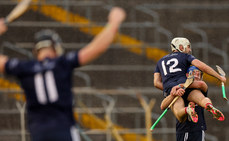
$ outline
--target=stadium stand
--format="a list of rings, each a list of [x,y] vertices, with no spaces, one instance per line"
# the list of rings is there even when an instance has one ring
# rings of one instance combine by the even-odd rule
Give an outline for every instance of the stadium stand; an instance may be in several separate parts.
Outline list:
[[[62,38],[64,47],[66,51],[77,50],[86,45],[101,29],[106,21],[108,11],[111,6],[120,6],[126,9],[128,15],[127,19],[121,28],[118,36],[108,52],[90,65],[76,70],[74,74],[75,114],[77,121],[79,121],[82,131],[82,139],[88,141],[92,140],[97,141],[112,141],[121,139],[127,141],[143,141],[147,140],[146,136],[145,121],[145,113],[136,96],[137,93],[141,93],[148,102],[151,99],[156,99],[156,104],[153,109],[152,114],[152,122],[163,112],[159,108],[159,104],[163,98],[161,92],[153,87],[153,73],[156,61],[161,57],[170,51],[169,44],[171,40],[174,36],[184,36],[190,39],[193,48],[193,52],[196,57],[214,67],[216,64],[222,66],[228,74],[229,69],[228,62],[228,45],[229,39],[228,34],[228,21],[229,3],[225,0],[215,3],[209,0],[204,0],[200,2],[196,0],[188,1],[177,0],[173,1],[143,0],[139,1],[135,0],[83,0],[79,1],[75,0],[34,0],[32,5],[28,11],[16,21],[9,25],[9,31],[0,38],[1,52],[12,57],[19,57],[23,59],[31,58],[31,52],[33,45],[33,34],[43,28],[50,28],[56,30]],[[7,76],[2,76],[0,80],[0,141],[30,141],[29,133],[24,128],[26,117],[22,117],[23,113],[24,98],[20,96],[22,93],[15,79]],[[210,85],[209,94],[218,107],[225,113],[226,121],[221,123],[214,120],[206,115],[208,128],[206,137],[207,141],[228,140],[227,136],[228,122],[227,118],[228,114],[228,103],[222,102],[221,95],[221,90],[216,80],[210,77],[206,77]],[[153,134],[153,140],[175,140],[175,119],[170,111],[161,121]],[[18,1],[0,0],[0,16],[3,17],[9,13]],[[111,123],[106,117],[110,117]]]

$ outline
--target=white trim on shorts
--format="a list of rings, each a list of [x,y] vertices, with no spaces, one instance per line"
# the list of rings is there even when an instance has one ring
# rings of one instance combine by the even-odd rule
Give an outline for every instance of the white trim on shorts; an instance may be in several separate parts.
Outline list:
[[[71,138],[72,136],[72,141],[81,141],[80,138],[79,131],[80,130],[76,129],[77,128],[73,126],[70,128]]]
[[[205,141],[205,132],[206,131],[202,130],[202,141]]]
[[[188,136],[190,134],[187,132],[185,132],[184,141],[187,141],[188,140]]]
[[[187,132],[185,132],[184,141],[187,141],[188,139],[189,133]],[[205,132],[206,131],[202,130],[202,141],[205,141]]]

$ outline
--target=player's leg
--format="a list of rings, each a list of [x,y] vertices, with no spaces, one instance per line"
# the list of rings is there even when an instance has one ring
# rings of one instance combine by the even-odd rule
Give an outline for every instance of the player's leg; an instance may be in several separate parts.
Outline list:
[[[195,123],[199,122],[198,121],[198,116],[196,112],[195,111],[195,103],[193,102],[189,102],[188,106],[185,108],[185,112],[187,113],[189,121],[191,121]]]
[[[210,99],[207,97],[205,97],[201,91],[197,89],[193,90],[192,90],[188,96],[187,99],[189,101],[191,101],[195,103],[204,108],[205,108],[206,104],[208,103],[212,103]]]
[[[185,107],[183,99],[180,97],[179,97],[175,103],[171,106],[171,109],[175,116],[180,122],[184,122],[187,118],[187,115],[185,109],[187,107]]]
[[[171,110],[172,110],[175,116],[179,121],[180,122],[184,122],[187,118],[187,116],[189,120],[195,123],[199,122],[198,121],[198,116],[196,112],[195,111],[195,103],[191,102],[190,101],[187,107],[185,107],[185,106],[183,98],[180,97],[173,105],[172,107],[171,105]]]
[[[187,101],[187,98],[190,93],[193,89],[187,89],[186,88],[185,93],[182,97],[183,98],[179,98],[177,102],[175,102],[173,106],[172,105],[171,109],[173,112],[175,116],[180,122],[184,122],[187,118],[188,117],[192,122],[197,123],[198,121],[198,116],[196,112],[195,111],[195,104],[192,102]],[[185,107],[186,106],[188,107]]]
[[[189,101],[191,101],[195,103],[204,108],[213,115],[213,118],[215,118],[220,121],[223,121],[224,120],[224,116],[222,112],[214,107],[212,104],[211,100],[207,97],[206,98],[200,90],[193,90],[189,95],[187,99]]]

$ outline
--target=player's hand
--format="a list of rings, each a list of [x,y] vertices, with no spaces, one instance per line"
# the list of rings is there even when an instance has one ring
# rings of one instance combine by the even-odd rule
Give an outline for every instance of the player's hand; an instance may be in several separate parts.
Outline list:
[[[226,77],[223,76],[222,75],[220,80],[225,83],[226,83]]]
[[[184,89],[180,88],[176,91],[176,95],[175,93],[176,96],[180,96],[180,97],[184,95],[185,91]]]
[[[173,87],[170,93],[170,94],[175,96],[176,95],[176,91],[179,89],[184,87],[184,85],[183,84],[179,84],[179,85]]]
[[[4,22],[4,19],[2,17],[0,20],[0,35],[1,35],[5,32],[7,31],[7,27]]]
[[[125,10],[119,7],[115,7],[113,8],[112,8],[108,17],[109,22],[116,24],[118,24],[118,25],[125,20],[126,16],[126,12],[124,11]]]
[[[171,95],[175,96],[176,95],[176,91],[181,87],[178,86],[174,86],[171,91],[170,94]]]
[[[174,96],[182,96],[185,92],[185,90],[180,87],[184,87],[182,86],[176,85],[178,86],[174,86],[171,91],[170,94]]]

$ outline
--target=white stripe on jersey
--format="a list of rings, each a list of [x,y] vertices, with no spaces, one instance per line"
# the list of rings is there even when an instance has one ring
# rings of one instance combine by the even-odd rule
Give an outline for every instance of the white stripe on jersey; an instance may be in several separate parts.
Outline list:
[[[80,141],[80,137],[78,129],[76,129],[73,125],[70,130],[72,139],[72,141]]]
[[[35,89],[37,97],[38,102],[42,104],[46,104],[47,102],[47,100],[44,87],[43,78],[41,73],[37,73],[39,74],[36,74],[34,79],[35,83],[34,81],[35,85]]]
[[[47,88],[49,99],[51,103],[56,102],[58,99],[58,94],[55,81],[54,76],[52,71],[48,71],[45,73],[45,77]]]

